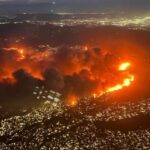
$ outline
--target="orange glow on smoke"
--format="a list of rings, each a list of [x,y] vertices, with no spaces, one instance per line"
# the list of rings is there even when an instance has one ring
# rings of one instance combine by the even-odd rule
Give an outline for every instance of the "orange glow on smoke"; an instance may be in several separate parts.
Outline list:
[[[98,52],[95,52],[95,50],[90,50],[89,46],[85,46],[83,51],[79,52],[69,52],[68,56],[64,60],[64,56],[62,57],[60,52],[58,49],[58,54],[51,50],[50,49],[42,51],[29,48],[21,47],[22,48],[13,46],[9,48],[3,48],[5,56],[3,62],[3,67],[0,73],[0,82],[6,81],[9,82],[14,83],[16,79],[13,75],[13,73],[21,69],[23,70],[31,76],[37,79],[45,80],[43,74],[46,70],[52,67],[56,68],[63,76],[67,75],[71,75],[73,79],[77,82],[78,78],[82,84],[89,82],[88,88],[84,87],[85,96],[89,95],[93,95],[94,97],[98,97],[102,95],[116,91],[121,90],[126,87],[129,87],[135,79],[134,75],[130,73],[131,62],[126,61],[117,66],[117,69],[114,69],[113,65],[114,59],[110,62],[107,62],[106,56],[113,58],[112,54],[111,56],[107,54],[103,55]],[[78,99],[73,90],[72,93],[67,96],[66,101],[69,106],[75,107],[78,103]],[[94,87],[90,88],[90,83]],[[84,60],[89,59],[89,62]],[[77,87],[79,86],[73,82]],[[117,62],[116,58],[115,59]]]
[[[67,105],[71,107],[75,107],[78,103],[77,97],[74,95],[69,95],[66,100]]]
[[[43,52],[33,50],[29,48],[28,49],[23,47],[16,47],[15,46],[11,47],[4,48],[2,49],[6,52],[8,52],[8,54],[6,53],[9,57],[9,53],[10,53],[12,57],[11,56],[9,60],[7,57],[7,55],[3,62],[3,67],[1,72],[0,73],[0,80],[1,82],[6,81],[6,82],[8,81],[12,83],[15,83],[15,80],[13,76],[13,73],[20,69],[22,69],[30,75],[35,78],[42,80],[44,79],[42,75],[42,72],[46,69],[44,68],[46,65],[43,67],[39,67],[41,63],[40,62],[40,61],[45,60],[50,57],[50,51],[41,51]]]
[[[12,47],[10,48],[4,48],[4,50],[9,51],[16,51],[18,55],[17,59],[15,60],[20,61],[24,59],[25,59],[26,55],[25,57],[25,52],[23,48]]]

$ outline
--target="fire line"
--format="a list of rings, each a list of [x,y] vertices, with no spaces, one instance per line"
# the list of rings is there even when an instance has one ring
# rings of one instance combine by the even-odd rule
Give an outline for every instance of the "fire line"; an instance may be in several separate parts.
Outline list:
[[[135,79],[135,76],[131,74],[129,74],[128,77],[124,78],[122,83],[116,84],[115,86],[109,87],[104,91],[100,92],[99,94],[95,94],[95,92],[93,96],[95,97],[99,97],[105,94],[121,90],[126,87],[129,87]],[[122,64],[118,66],[118,71],[124,71],[124,72],[128,71],[128,70],[131,65],[131,63],[129,62],[126,62],[122,63]]]

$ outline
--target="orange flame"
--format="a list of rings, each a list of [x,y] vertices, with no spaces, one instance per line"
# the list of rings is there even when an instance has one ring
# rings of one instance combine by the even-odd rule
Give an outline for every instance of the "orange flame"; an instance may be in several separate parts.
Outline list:
[[[126,71],[131,65],[131,63],[129,62],[124,62],[126,63],[122,63],[118,68],[119,71]]]
[[[109,93],[121,90],[126,87],[129,87],[135,79],[135,76],[130,74],[129,73],[128,77],[124,78],[122,83],[116,85],[108,88],[104,91],[99,93],[98,95],[94,93],[93,95],[95,98],[103,95]],[[120,66],[119,64],[118,71],[124,71],[124,72],[128,71],[128,69],[131,65],[131,63],[129,62],[126,62],[122,63]]]
[[[124,79],[122,84],[119,84],[113,87],[108,88],[105,93],[107,93],[117,91],[123,89],[125,87],[127,87],[131,85],[131,84],[134,80],[134,76],[132,75],[128,76],[130,77]]]
[[[130,62],[124,62],[117,67],[117,71],[121,77],[123,73],[123,77],[122,81],[115,85],[113,84],[115,86],[110,86],[111,80],[114,74],[106,73],[102,79],[102,76],[101,76],[99,71],[95,71],[98,69],[93,69],[93,63],[96,63],[95,68],[97,67],[97,63],[99,63],[103,66],[102,62],[97,61],[97,57],[94,57],[96,56],[92,54],[92,50],[89,54],[92,55],[93,62],[92,60],[91,62],[86,64],[85,61],[83,62],[84,57],[81,57],[81,61],[78,56],[73,57],[73,59],[67,61],[67,66],[65,63],[63,64],[59,61],[55,64],[63,75],[72,75],[75,73],[80,74],[80,77],[86,78],[91,80],[94,81],[102,83],[103,86],[96,87],[101,89],[100,91],[98,88],[98,93],[94,94],[93,93],[94,97],[100,96],[104,94],[120,90],[131,85],[131,84],[134,80],[134,75],[130,74],[129,71],[131,64]],[[44,81],[43,72],[52,64],[48,64],[53,60],[53,52],[48,50],[44,51],[36,51],[29,48],[28,51],[23,47],[12,47],[10,48],[2,48],[6,51],[15,52],[14,54],[15,54],[12,60],[8,61],[4,61],[3,68],[3,69],[1,73],[0,81],[6,80],[8,79],[13,81],[14,82],[15,80],[13,76],[13,73],[19,69],[21,69],[20,68],[24,70],[33,77]],[[68,104],[72,106],[76,106],[78,102],[78,99],[74,96],[69,96],[68,99]],[[88,48],[86,45],[83,49],[87,52]],[[74,66],[70,69],[68,69],[68,66]],[[109,86],[106,87],[106,84],[109,84]],[[84,53],[83,51],[83,56],[85,56]],[[104,90],[102,90],[102,89],[104,86]],[[99,57],[98,55],[98,59],[99,61]]]

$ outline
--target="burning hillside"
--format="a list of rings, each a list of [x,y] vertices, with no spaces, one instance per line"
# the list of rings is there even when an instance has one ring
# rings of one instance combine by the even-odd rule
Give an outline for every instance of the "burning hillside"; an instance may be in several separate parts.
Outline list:
[[[122,89],[129,86],[134,81],[134,77],[130,68],[132,64],[119,56],[112,52],[107,52],[98,48],[94,48],[82,47],[78,48],[74,47],[60,47],[56,49],[50,49],[42,51],[36,50],[29,48],[12,47],[8,47],[2,49],[0,57],[1,61],[1,68],[0,74],[1,90],[6,89],[2,87],[6,85],[13,95],[13,91],[16,91],[18,85],[23,85],[23,89],[25,88],[26,90],[21,92],[24,96],[24,92],[30,89],[33,85],[38,84],[44,85],[48,88],[63,93],[63,97],[74,97],[71,95],[75,95],[75,97],[89,96],[93,95],[97,97],[101,95]],[[5,94],[3,98],[7,97]],[[75,101],[72,103],[76,103]]]

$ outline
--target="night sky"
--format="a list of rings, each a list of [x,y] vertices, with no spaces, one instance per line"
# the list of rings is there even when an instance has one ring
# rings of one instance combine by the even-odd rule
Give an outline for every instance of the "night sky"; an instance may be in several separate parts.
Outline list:
[[[145,5],[150,4],[150,1],[148,0],[0,0],[0,2],[5,2],[18,3],[18,2],[22,3],[20,2],[25,3],[49,3],[53,1],[57,2],[58,3],[67,3],[65,4],[70,3],[96,3],[100,4],[109,3],[114,4],[112,3],[116,4],[119,3],[117,4],[125,3],[138,5],[136,4],[139,4],[147,6]]]
[[[109,12],[122,11],[130,13],[150,13],[149,8],[150,4],[150,0],[0,0],[0,12],[3,8],[2,4],[11,4],[16,5],[20,4],[27,5],[31,7],[31,5],[34,7],[33,5],[41,5],[41,9],[45,9],[45,11],[49,9],[53,1],[54,2],[56,3],[53,5],[53,9],[57,12],[100,12],[107,11]],[[45,4],[45,6],[42,5]],[[31,8],[30,8],[31,10],[33,9]],[[42,3],[44,4],[41,4]]]

